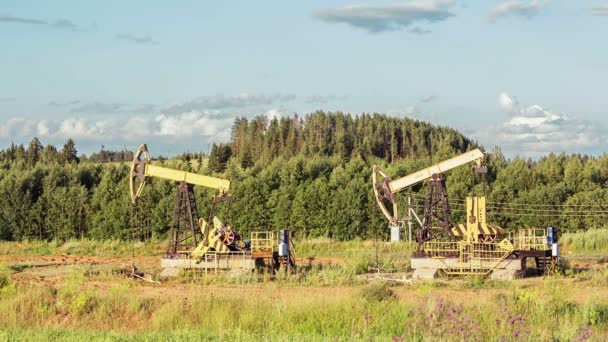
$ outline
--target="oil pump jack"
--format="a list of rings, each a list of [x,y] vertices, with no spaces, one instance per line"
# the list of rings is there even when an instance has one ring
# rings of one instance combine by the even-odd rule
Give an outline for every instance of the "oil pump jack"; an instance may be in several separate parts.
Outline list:
[[[524,228],[515,233],[507,234],[505,230],[499,226],[488,223],[486,219],[486,201],[484,196],[471,196],[466,199],[466,223],[456,225],[452,221],[444,173],[457,167],[472,163],[472,170],[476,173],[487,173],[484,154],[481,150],[475,149],[393,181],[379,166],[373,166],[373,191],[382,212],[393,226],[398,225],[398,206],[396,193],[424,181],[428,182],[428,189],[424,207],[424,216],[416,236],[418,247],[410,259],[414,279],[433,279],[441,272],[449,276],[466,275],[490,275],[495,279],[512,279],[525,276],[529,268],[526,259],[535,258],[535,268],[542,273],[547,270],[547,266],[552,259],[552,250],[554,243],[554,228],[547,229]]]
[[[480,241],[493,242],[498,235],[504,234],[504,230],[498,226],[487,224],[485,217],[485,197],[469,197],[467,201],[467,225],[455,225],[452,221],[444,173],[450,170],[473,162],[472,170],[476,173],[487,173],[483,151],[474,149],[447,160],[418,171],[393,181],[377,164],[373,168],[373,187],[376,199],[382,212],[393,226],[398,224],[398,209],[396,193],[422,182],[427,181],[428,187],[421,229],[417,231],[416,238],[420,249],[425,242],[438,238],[454,240],[459,237],[464,237],[475,242]],[[387,204],[391,209],[387,209]]]
[[[242,246],[239,235],[228,226],[224,226],[213,214],[213,205],[234,200],[227,192],[230,186],[230,181],[222,179],[167,168],[151,164],[151,158],[146,144],[142,144],[136,153],[131,167],[130,182],[130,190],[131,200],[135,204],[140,196],[146,183],[149,178],[158,178],[171,180],[179,182],[176,193],[175,204],[166,256],[172,258],[181,255],[188,255],[197,248],[201,250],[218,249],[227,250],[231,246]],[[193,187],[195,185],[215,189],[219,192],[211,198],[211,209],[208,220],[215,222],[212,229],[205,219],[199,218]]]
[[[173,216],[166,255],[161,259],[162,277],[177,276],[180,270],[214,271],[223,270],[251,270],[257,267],[266,267],[271,269],[284,266],[288,269],[296,266],[292,247],[291,236],[288,230],[281,230],[278,236],[272,231],[252,231],[250,240],[243,240],[239,233],[213,215],[213,208],[217,203],[230,202],[234,199],[227,193],[231,181],[167,168],[151,164],[151,158],[146,145],[142,144],[135,155],[131,166],[130,181],[130,196],[134,205],[141,195],[146,182],[153,177],[179,182],[176,193]],[[217,194],[211,197],[211,209],[207,220],[199,218],[193,189],[194,185],[217,189]]]

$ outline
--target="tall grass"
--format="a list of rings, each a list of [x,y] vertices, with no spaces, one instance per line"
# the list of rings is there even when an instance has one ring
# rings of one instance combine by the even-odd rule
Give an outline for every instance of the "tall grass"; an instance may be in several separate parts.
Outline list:
[[[603,229],[590,229],[590,230],[573,233],[564,233],[560,239],[560,243],[570,247],[574,252],[601,252],[608,253],[608,227]]]
[[[0,255],[17,254],[46,255],[53,255],[64,254],[82,256],[121,257],[130,256],[134,251],[137,256],[156,256],[162,254],[166,245],[164,241],[153,240],[146,242],[140,242],[132,243],[127,241],[113,240],[104,241],[100,240],[82,239],[72,239],[65,242],[52,241],[48,242],[44,241],[35,241],[13,242],[0,241]]]
[[[232,291],[218,292],[207,286],[193,284],[169,295],[150,295],[149,286],[117,278],[110,289],[99,290],[95,282],[85,276],[76,274],[55,285],[15,284],[8,275],[0,290],[0,306],[3,310],[0,320],[0,340],[39,340],[44,339],[79,340],[91,338],[113,340],[168,340],[183,339],[206,340],[380,340],[426,341],[447,340],[499,340],[508,341],[531,340],[584,340],[585,335],[604,341],[608,336],[608,299],[593,295],[585,302],[574,302],[570,292],[571,286],[563,281],[549,279],[532,288],[515,286],[499,291],[494,295],[477,297],[471,290],[461,290],[466,299],[457,301],[436,291],[425,292],[414,289],[376,285],[331,291],[323,295],[302,291],[291,293],[289,287],[278,288],[276,283],[241,286]],[[408,289],[408,298],[399,299],[396,294]]]

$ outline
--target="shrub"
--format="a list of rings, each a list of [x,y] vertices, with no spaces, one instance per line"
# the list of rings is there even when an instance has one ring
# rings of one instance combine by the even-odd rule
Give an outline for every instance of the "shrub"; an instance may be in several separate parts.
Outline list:
[[[361,295],[364,300],[371,302],[379,302],[396,299],[396,297],[393,291],[392,291],[387,283],[382,283],[378,284],[374,284],[364,287],[361,291]]]

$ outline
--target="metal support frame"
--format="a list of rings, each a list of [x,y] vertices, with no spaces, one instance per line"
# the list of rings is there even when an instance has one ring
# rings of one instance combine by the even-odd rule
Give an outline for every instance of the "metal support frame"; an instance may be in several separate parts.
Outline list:
[[[451,230],[453,226],[449,204],[447,191],[444,178],[440,174],[435,174],[428,184],[428,191],[422,224],[422,229],[417,232],[417,240],[420,249],[422,243],[431,240],[440,236],[446,235],[453,239],[453,234]]]
[[[200,239],[200,231],[197,226],[198,218],[198,212],[194,193],[192,185],[185,182],[180,182],[176,192],[175,204],[167,251],[167,255],[174,255],[182,253],[186,253],[194,249],[197,245]]]

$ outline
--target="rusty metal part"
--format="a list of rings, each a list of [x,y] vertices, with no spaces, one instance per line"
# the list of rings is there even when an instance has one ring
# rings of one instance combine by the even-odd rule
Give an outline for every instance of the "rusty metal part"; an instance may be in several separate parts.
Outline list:
[[[223,239],[224,243],[228,245],[232,245],[234,244],[236,239],[235,232],[230,229],[226,229],[223,234]]]
[[[441,236],[446,236],[450,238],[455,237],[451,229],[453,226],[447,190],[445,183],[445,179],[439,174],[434,174],[429,181],[427,197],[425,204],[422,228],[417,235],[417,241],[420,247],[425,242]]]
[[[198,212],[194,193],[192,185],[185,182],[181,182],[177,189],[173,217],[169,236],[169,240],[167,250],[167,255],[174,255],[186,253],[190,251],[196,247],[201,239],[201,233],[197,226],[198,220]]]

